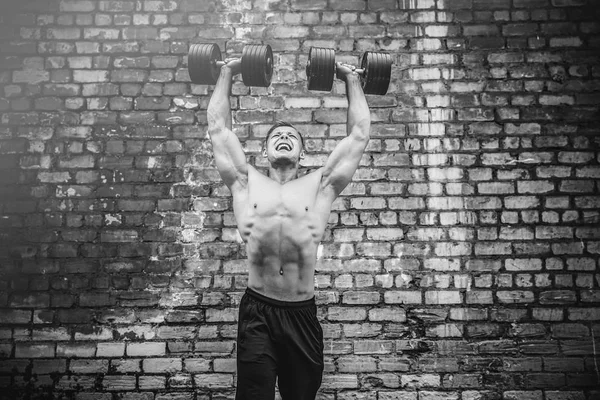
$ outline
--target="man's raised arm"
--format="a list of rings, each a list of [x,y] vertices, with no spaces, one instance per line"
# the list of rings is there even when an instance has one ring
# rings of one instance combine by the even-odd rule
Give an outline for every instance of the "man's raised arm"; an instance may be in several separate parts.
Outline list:
[[[370,111],[361,86],[359,75],[352,68],[337,62],[337,76],[346,82],[346,94],[348,99],[347,120],[347,130],[348,136],[341,141],[332,152],[322,170],[322,181],[321,188],[326,189],[331,189],[335,198],[341,193],[351,180],[358,166],[368,142],[370,135]]]
[[[207,108],[208,128],[208,133],[211,140],[216,166],[225,184],[233,191],[247,183],[248,167],[245,153],[239,140],[232,130],[232,123],[230,97],[233,76],[240,72],[240,60],[231,60],[221,67],[220,74]]]

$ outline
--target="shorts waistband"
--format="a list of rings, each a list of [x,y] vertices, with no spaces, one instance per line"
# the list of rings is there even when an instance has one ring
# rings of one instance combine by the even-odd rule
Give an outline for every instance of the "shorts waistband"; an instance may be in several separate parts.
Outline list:
[[[303,308],[315,305],[315,298],[314,296],[310,299],[299,301],[284,301],[270,298],[259,293],[249,288],[247,288],[245,293],[251,297],[255,300],[274,307],[283,308]]]

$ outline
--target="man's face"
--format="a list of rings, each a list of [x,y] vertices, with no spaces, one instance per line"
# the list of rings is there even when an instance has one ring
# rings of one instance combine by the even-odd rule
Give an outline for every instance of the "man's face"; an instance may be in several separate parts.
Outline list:
[[[266,143],[265,149],[263,151],[263,156],[268,158],[271,164],[286,163],[292,163],[297,164],[299,160],[304,158],[304,153],[302,140],[300,135],[293,127],[287,126],[281,126],[272,131]]]

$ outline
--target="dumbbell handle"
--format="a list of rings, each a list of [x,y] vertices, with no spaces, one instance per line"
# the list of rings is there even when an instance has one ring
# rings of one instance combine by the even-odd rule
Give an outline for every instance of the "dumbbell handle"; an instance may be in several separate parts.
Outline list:
[[[362,76],[363,75],[365,74],[365,69],[363,68],[357,68],[351,65],[347,64],[342,64],[349,67],[351,67],[352,71],[357,73],[357,74]],[[337,71],[337,66],[336,69]]]
[[[218,67],[221,67],[227,64],[225,61],[219,60],[221,61],[215,61],[215,65]],[[241,61],[241,58],[240,59]]]

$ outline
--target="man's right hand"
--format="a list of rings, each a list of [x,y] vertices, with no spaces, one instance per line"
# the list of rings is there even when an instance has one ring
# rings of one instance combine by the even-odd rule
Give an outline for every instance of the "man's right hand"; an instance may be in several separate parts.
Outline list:
[[[241,59],[237,58],[232,58],[230,59],[226,59],[224,60],[225,64],[223,67],[229,68],[232,72],[233,75],[237,75],[237,74],[241,73]]]
[[[336,62],[336,74],[337,78],[345,82],[349,76],[354,76],[358,77],[358,75],[355,71],[356,67],[351,65],[340,63],[342,62]]]

